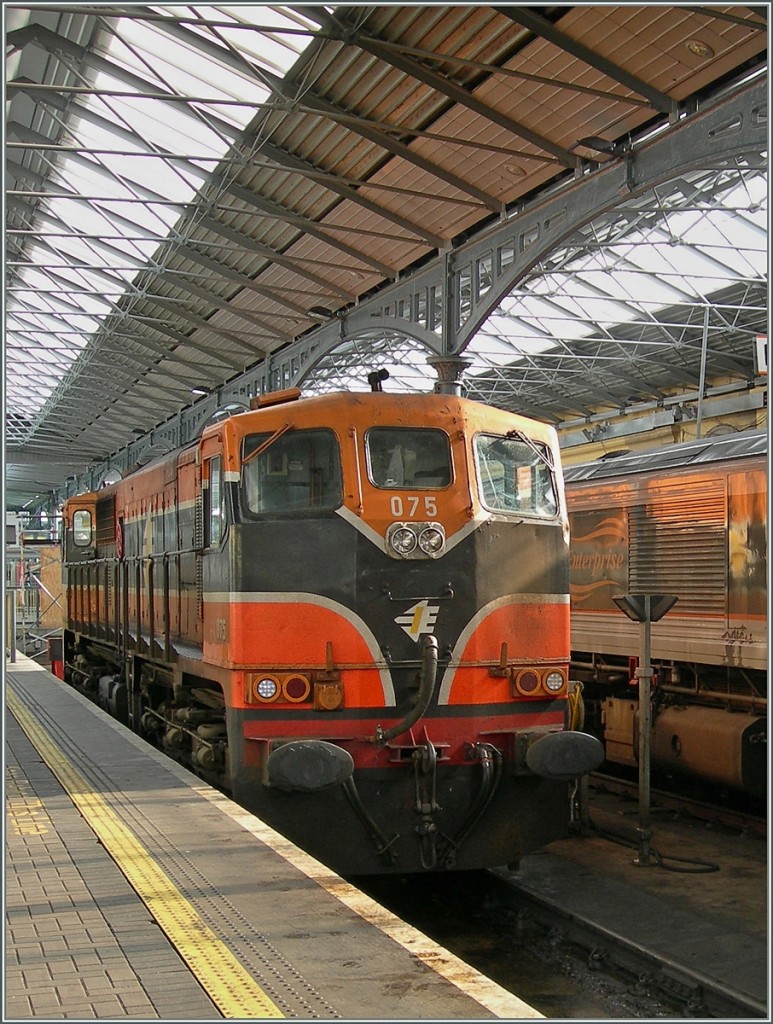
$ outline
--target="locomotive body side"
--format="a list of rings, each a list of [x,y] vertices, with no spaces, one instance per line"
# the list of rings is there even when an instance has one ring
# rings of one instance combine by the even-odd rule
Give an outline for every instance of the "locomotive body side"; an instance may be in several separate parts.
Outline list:
[[[651,625],[651,654],[655,691],[652,746],[653,768],[692,776],[757,795],[764,793],[767,678],[767,464],[765,436],[755,434],[679,445],[647,456],[625,456],[603,465],[573,466],[566,469],[566,487],[571,526],[572,674],[583,682],[601,712],[608,760],[634,765],[637,757],[637,705],[633,674],[640,651],[640,627],[620,612],[611,598],[627,593],[674,594],[679,599],[666,616]]]
[[[399,396],[373,392],[284,401],[280,393],[260,408],[209,427],[197,444],[99,493],[70,500],[66,515],[72,599],[65,645],[68,678],[208,779],[231,790],[234,799],[343,873],[475,868],[511,862],[568,830],[568,780],[599,761],[590,737],[566,732],[569,648],[567,523],[555,433],[548,427],[452,396]],[[112,509],[114,535],[97,547],[75,544],[76,515],[90,509],[98,527]]]

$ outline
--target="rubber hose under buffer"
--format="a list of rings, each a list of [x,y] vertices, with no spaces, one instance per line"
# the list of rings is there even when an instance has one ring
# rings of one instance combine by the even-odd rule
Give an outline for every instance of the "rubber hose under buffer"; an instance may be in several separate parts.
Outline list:
[[[438,663],[438,643],[436,637],[429,635],[424,639],[418,692],[415,703],[405,718],[388,729],[383,729],[381,725],[377,725],[374,741],[381,745],[409,730],[426,712],[434,692]]]
[[[449,843],[445,853],[440,860],[443,867],[452,867],[455,861],[457,851],[475,828],[492,799],[500,783],[503,772],[503,759],[501,751],[490,743],[478,742],[471,749],[470,754],[478,759],[481,767],[481,783],[473,805],[466,821]]]

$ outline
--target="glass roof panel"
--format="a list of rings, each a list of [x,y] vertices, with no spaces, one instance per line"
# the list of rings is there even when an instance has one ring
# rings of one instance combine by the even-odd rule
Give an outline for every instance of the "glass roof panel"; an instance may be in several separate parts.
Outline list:
[[[198,31],[195,23],[217,27],[217,35],[222,41],[264,68],[282,73],[293,64],[308,43],[310,32],[314,27],[312,22],[304,17],[301,12],[287,8],[258,5],[244,5],[215,7],[195,5],[186,7],[164,6],[152,8],[170,14],[179,21],[187,14],[190,19],[186,24],[194,32]],[[256,26],[263,30],[258,33]]]
[[[566,245],[543,261],[512,293],[501,301],[499,309],[472,340],[464,355],[487,364],[492,331],[510,348],[514,362],[518,359],[527,325],[561,341],[610,336],[610,330],[626,323],[653,323],[659,312],[680,303],[691,307],[705,305],[708,295],[738,280],[765,280],[767,271],[767,174],[763,171],[698,173],[695,179],[665,186],[663,192],[649,215],[652,197],[633,203],[635,228],[618,210],[579,235],[574,246]],[[474,366],[467,373],[489,372]],[[603,238],[614,227],[615,238]]]
[[[179,36],[170,34],[162,23],[143,23],[129,19],[121,19],[116,28],[116,36],[108,51],[111,58],[119,65],[138,74],[154,78],[165,86],[166,90],[181,96],[236,99],[246,103],[263,103],[270,93],[265,85],[259,82],[246,63],[242,72],[237,71],[226,63],[230,51],[221,43],[224,61],[218,65],[216,56],[212,56],[212,46],[207,46],[207,59],[202,59],[202,50],[196,44],[197,36],[193,33],[190,42],[183,41]],[[217,44],[208,32],[206,42]]]
[[[93,319],[72,317],[73,306],[88,314],[106,314],[114,307],[83,292],[103,292],[113,281],[116,296],[146,263],[232,143],[236,131],[244,128],[271,94],[257,73],[261,67],[281,76],[291,67],[312,37],[314,23],[291,9],[258,5],[210,7],[169,5],[149,9],[169,16],[169,24],[129,16],[111,19],[100,50],[103,63],[75,105],[83,110],[68,122],[65,145],[79,147],[84,153],[63,154],[51,171],[52,185],[79,198],[44,198],[35,223],[45,243],[27,248],[28,258],[40,265],[21,270],[16,291],[7,295],[7,311],[23,310],[27,300],[56,314],[64,346],[73,359],[99,325]],[[60,377],[48,373],[33,389],[15,387],[24,378],[31,340],[41,352],[46,346],[40,335],[25,333],[21,344],[20,323],[7,325],[6,390],[8,414],[19,403],[27,420],[39,412],[67,369],[63,362]],[[65,297],[57,293],[68,280],[75,286]],[[33,297],[36,287],[46,294],[43,306]],[[272,35],[256,30],[256,25],[267,26]]]

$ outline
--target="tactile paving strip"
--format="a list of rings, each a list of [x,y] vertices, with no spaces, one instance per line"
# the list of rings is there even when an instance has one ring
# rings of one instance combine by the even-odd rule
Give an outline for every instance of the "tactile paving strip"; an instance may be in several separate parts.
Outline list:
[[[163,930],[224,1016],[228,1018],[282,1018],[283,1014],[179,891],[170,878],[155,862],[148,852],[124,826],[105,800],[91,789],[90,785],[22,703],[10,687],[6,699],[10,709],[29,738]]]
[[[139,839],[146,837],[154,852],[154,858],[160,861],[178,889],[182,891],[204,921],[220,936],[224,937],[229,948],[246,965],[282,1016],[315,1019],[321,1017],[335,1019],[341,1016],[304,977],[300,971],[270,943],[266,936],[256,931],[228,897],[199,872],[182,850],[147,817],[128,795],[109,791],[105,772],[78,748],[77,757],[85,774],[92,781],[92,788],[106,792],[114,806],[119,806],[122,820],[131,820],[132,830]],[[46,725],[46,732],[55,733],[62,750],[76,753],[67,736],[48,714],[45,708],[25,693],[23,698]]]

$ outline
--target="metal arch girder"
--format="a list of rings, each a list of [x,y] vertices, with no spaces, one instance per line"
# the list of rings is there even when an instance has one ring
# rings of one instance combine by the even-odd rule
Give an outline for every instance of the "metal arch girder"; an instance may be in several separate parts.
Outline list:
[[[766,77],[677,124],[630,154],[627,160],[615,162],[515,216],[486,229],[455,250],[443,253],[416,273],[392,285],[269,356],[201,402],[180,412],[164,425],[128,446],[117,456],[100,463],[58,492],[59,498],[76,493],[102,471],[117,465],[122,469],[160,437],[172,444],[186,443],[220,404],[230,401],[248,401],[250,395],[299,384],[321,359],[341,344],[375,330],[398,332],[423,344],[434,354],[458,354],[501,300],[541,257],[594,217],[680,173],[762,150],[766,144],[767,81]],[[473,303],[469,319],[452,331],[456,308],[453,299],[459,288],[443,289],[448,279],[457,287],[461,268],[515,240],[514,263],[495,276],[491,289]],[[429,315],[431,297],[441,318],[438,326]],[[394,315],[402,308],[404,316]]]
[[[682,173],[711,166],[765,148],[767,136],[767,80],[753,84],[704,111],[687,117],[666,131],[585,178],[577,180],[554,196],[518,214],[506,223],[482,233],[453,252],[454,321],[448,334],[451,353],[460,353],[500,302],[543,257],[596,217]],[[477,263],[491,252],[494,280],[484,296],[476,296],[474,286]],[[472,290],[472,304],[468,315],[462,323],[458,305],[459,280],[468,266]],[[502,254],[513,260],[502,269]]]
[[[263,373],[269,388],[300,384],[321,358],[341,344],[375,330],[397,333],[423,343],[433,354],[460,354],[491,313],[529,270],[554,248],[594,218],[680,174],[762,151],[767,146],[767,77],[764,77],[677,123],[624,156],[571,183],[553,195],[479,232],[476,236],[452,250],[441,254],[419,271],[382,289],[378,294],[337,315],[334,322],[291,344],[269,358]],[[479,263],[490,255],[491,285],[480,295],[475,280]],[[461,284],[469,281],[470,303],[463,319],[460,312]]]

